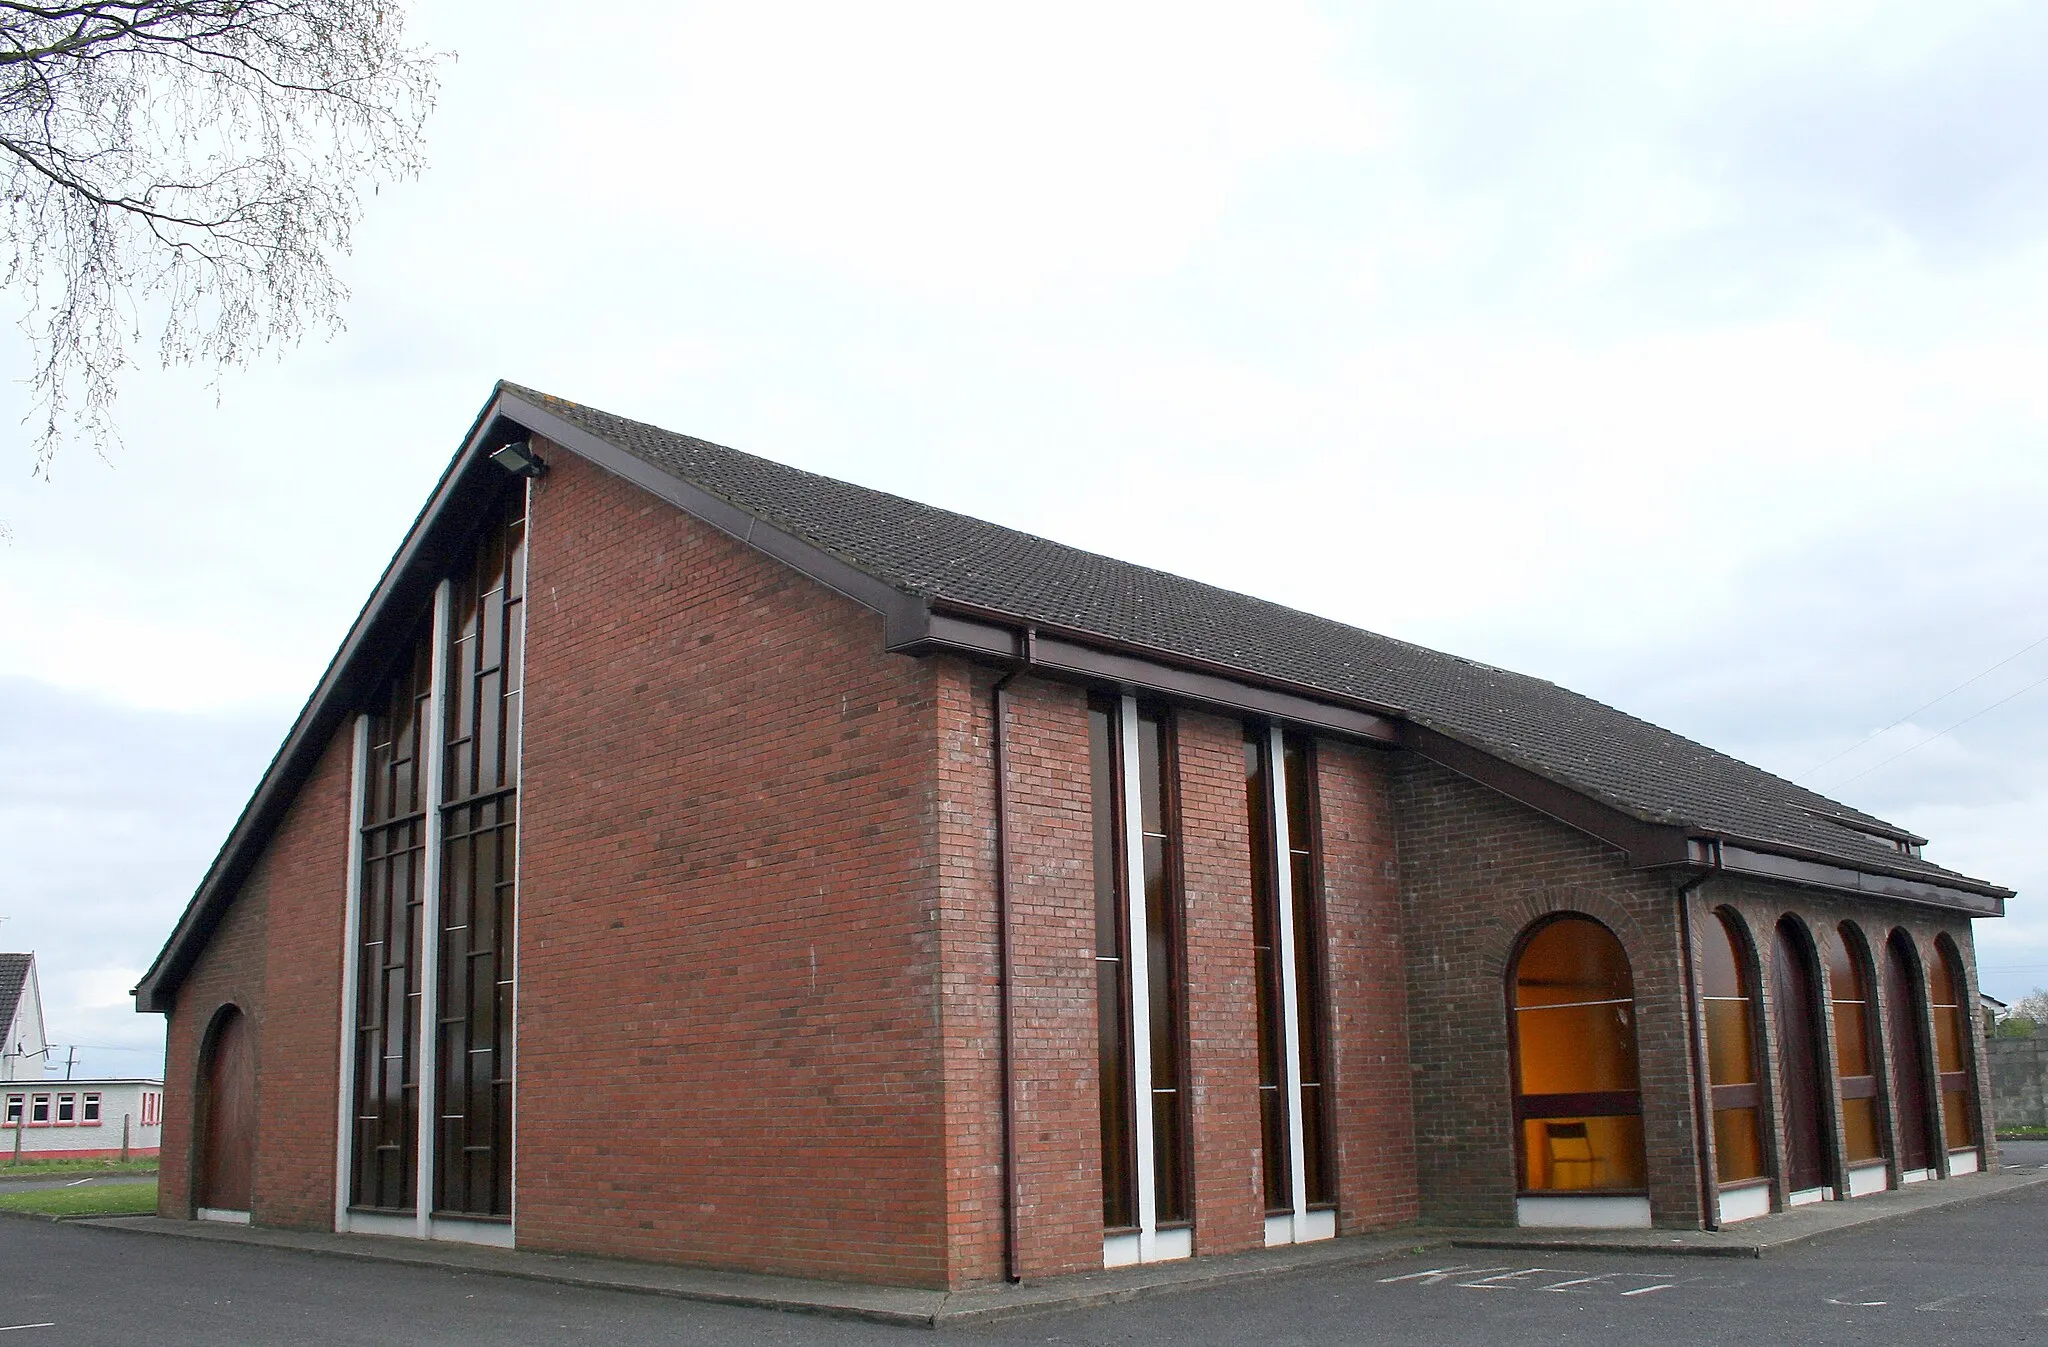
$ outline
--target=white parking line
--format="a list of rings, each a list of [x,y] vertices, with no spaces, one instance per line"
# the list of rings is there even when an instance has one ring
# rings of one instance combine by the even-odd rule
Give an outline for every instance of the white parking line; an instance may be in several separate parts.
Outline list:
[[[14,1331],[22,1329],[31,1329],[55,1326],[53,1322],[35,1323],[0,1326],[0,1331]]]
[[[88,1177],[62,1185],[66,1187],[79,1186],[93,1182],[92,1178]]]

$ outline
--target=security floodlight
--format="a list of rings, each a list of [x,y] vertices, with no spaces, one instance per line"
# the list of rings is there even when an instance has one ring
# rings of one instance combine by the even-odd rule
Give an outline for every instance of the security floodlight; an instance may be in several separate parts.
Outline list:
[[[529,441],[518,441],[501,447],[489,456],[492,462],[512,475],[533,478],[539,478],[546,471],[546,464],[532,449]]]

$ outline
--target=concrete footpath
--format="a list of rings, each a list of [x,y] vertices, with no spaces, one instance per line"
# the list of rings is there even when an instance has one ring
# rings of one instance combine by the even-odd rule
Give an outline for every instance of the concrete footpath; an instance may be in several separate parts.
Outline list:
[[[1368,1265],[1446,1246],[1757,1258],[1781,1249],[1926,1211],[1993,1198],[2048,1184],[2048,1172],[2028,1169],[1923,1184],[1846,1203],[1822,1203],[1751,1221],[1726,1231],[1463,1230],[1405,1227],[1310,1244],[956,1291],[913,1290],[361,1235],[340,1235],[144,1217],[97,1218],[70,1222],[112,1231],[164,1235],[724,1304],[845,1317],[895,1325],[940,1327],[1089,1307],[1292,1274]]]

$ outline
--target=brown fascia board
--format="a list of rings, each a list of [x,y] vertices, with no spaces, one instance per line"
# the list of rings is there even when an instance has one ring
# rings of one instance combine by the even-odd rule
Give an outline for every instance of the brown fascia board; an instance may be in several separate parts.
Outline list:
[[[1788,846],[1727,838],[1718,842],[1721,871],[1849,894],[1902,901],[1978,917],[2004,917],[2006,902],[2015,892],[2002,887],[1959,879],[1940,879],[1877,867],[1853,866],[1823,855]]]
[[[487,465],[487,454],[518,433],[499,419],[501,391],[484,406],[410,528],[264,773],[157,958],[133,991],[139,1013],[167,1013],[179,982],[300,788],[344,717],[366,699],[396,645],[418,619],[484,499],[498,484],[498,469]]]
[[[1686,868],[1753,877],[1841,893],[1894,900],[1977,916],[2002,916],[2010,890],[1965,880],[1945,880],[1872,864],[1849,864],[1839,858],[1785,844],[1736,837],[1721,832],[1640,820],[1578,791],[1427,727],[1409,723],[1403,727],[1406,746],[1423,756],[1626,853],[1632,868]]]
[[[1265,716],[1389,746],[1400,744],[1400,725],[1387,710],[1323,690],[1258,676],[1229,666],[941,598],[935,601],[926,638],[904,649],[909,653],[948,651],[1011,666],[1022,664],[1043,675],[1089,684],[1107,684],[1174,697],[1221,710]]]

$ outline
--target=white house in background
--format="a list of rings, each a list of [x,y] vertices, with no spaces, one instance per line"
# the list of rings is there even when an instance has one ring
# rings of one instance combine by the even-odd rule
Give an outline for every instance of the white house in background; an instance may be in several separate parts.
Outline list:
[[[0,1030],[0,1082],[18,1080],[41,1081],[48,1048],[33,953],[0,953]]]
[[[0,1167],[18,1155],[21,1160],[155,1158],[160,1151],[163,1115],[163,1081],[151,1078],[25,1081],[0,1083]]]
[[[163,1117],[163,1081],[153,1078],[54,1080],[45,1075],[48,1047],[33,953],[0,953],[0,1025],[6,1028],[0,1042],[0,1165],[19,1159],[155,1157],[160,1149]]]

